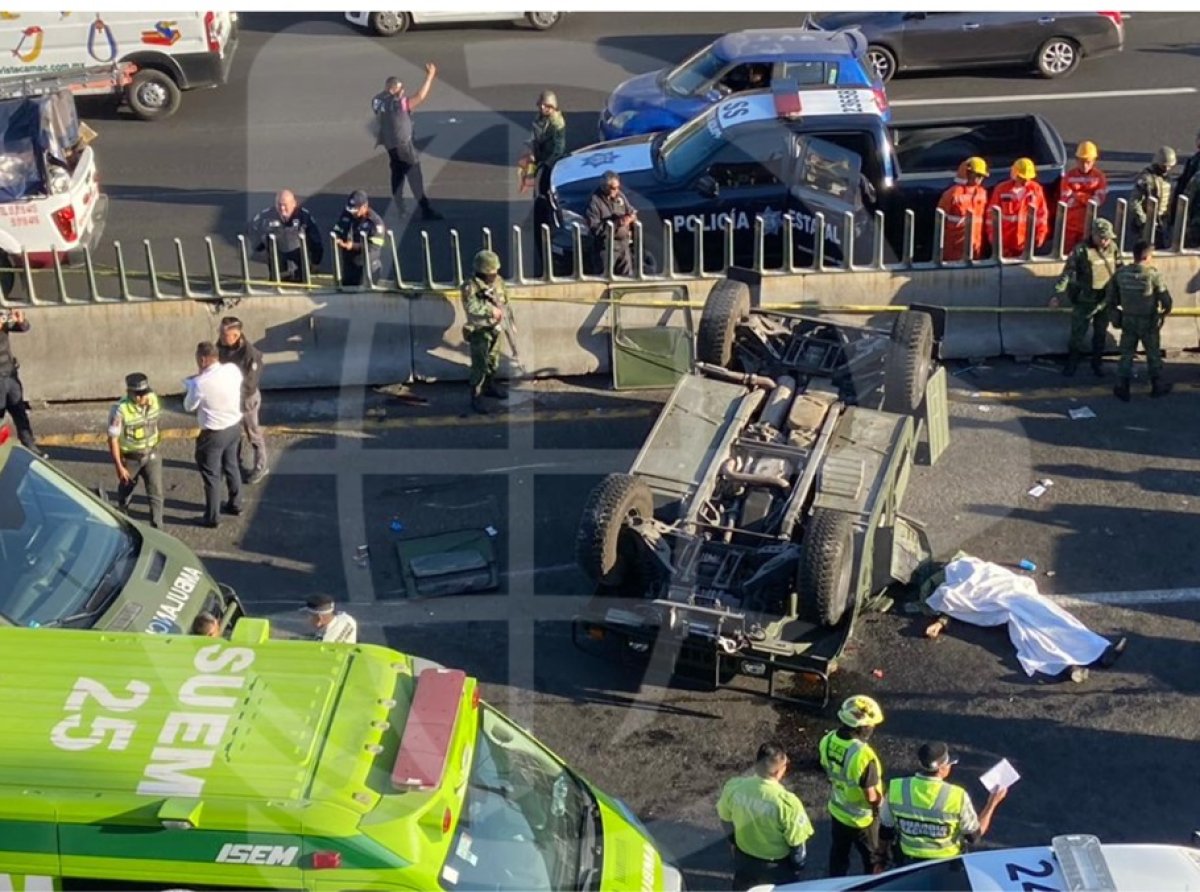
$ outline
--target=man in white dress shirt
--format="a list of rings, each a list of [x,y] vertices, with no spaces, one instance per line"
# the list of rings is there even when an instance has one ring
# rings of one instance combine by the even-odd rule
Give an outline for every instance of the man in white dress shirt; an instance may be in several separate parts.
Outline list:
[[[219,524],[218,507],[226,513],[237,515],[241,513],[241,476],[237,453],[242,423],[241,399],[242,373],[235,364],[219,363],[217,346],[207,340],[198,344],[196,351],[197,374],[185,379],[184,409],[196,412],[200,431],[196,442],[195,459],[203,481],[205,500],[205,512],[201,521],[202,526],[216,528]],[[229,500],[219,507],[220,481],[223,475],[228,489]]]
[[[308,615],[314,638],[319,641],[333,643],[348,643],[353,644],[357,642],[357,621],[345,611],[338,611],[332,598],[326,595],[316,595],[309,598],[305,606],[299,609]]]

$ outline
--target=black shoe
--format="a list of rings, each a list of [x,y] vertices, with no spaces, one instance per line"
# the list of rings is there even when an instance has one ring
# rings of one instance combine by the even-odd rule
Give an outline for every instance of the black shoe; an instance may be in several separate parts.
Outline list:
[[[1121,378],[1113,389],[1114,395],[1121,401],[1126,402],[1130,402],[1130,380],[1127,378]]]
[[[1121,637],[1118,641],[1112,644],[1107,648],[1098,661],[1100,666],[1107,669],[1112,667],[1127,648],[1128,641],[1126,637]]]
[[[1091,369],[1095,377],[1104,377],[1105,373],[1102,363],[1102,360],[1098,358],[1093,358],[1091,362]]]
[[[219,526],[219,520],[211,520],[202,518],[197,521],[199,526],[211,529],[217,529]]]
[[[473,395],[471,399],[471,409],[478,414],[486,415],[490,414],[490,410],[484,402],[481,395]]]
[[[1164,396],[1170,393],[1172,386],[1169,382],[1162,382],[1160,378],[1151,379],[1152,386],[1150,396],[1156,398]]]
[[[421,206],[421,219],[427,221],[441,221],[445,219],[444,216],[435,209],[429,204],[425,204]]]
[[[482,391],[482,395],[499,400],[506,400],[509,396],[504,390],[494,383],[489,382]]]
[[[254,485],[260,483],[269,473],[269,467],[263,466],[253,470],[249,475],[244,478],[246,485]]]
[[[242,506],[229,503],[226,503],[221,506],[221,513],[228,514],[234,516],[238,516],[242,514],[243,510]]]

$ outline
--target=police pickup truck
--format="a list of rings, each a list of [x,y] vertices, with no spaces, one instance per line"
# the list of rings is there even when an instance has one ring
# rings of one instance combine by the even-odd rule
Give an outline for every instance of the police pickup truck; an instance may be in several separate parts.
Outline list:
[[[801,90],[785,82],[767,90],[740,93],[725,100],[673,131],[596,144],[566,155],[553,167],[551,184],[558,225],[552,241],[556,274],[566,274],[574,268],[575,224],[583,227],[584,272],[601,272],[603,240],[588,233],[585,209],[605,170],[619,173],[623,190],[637,210],[643,234],[642,258],[646,272],[656,272],[664,261],[663,223],[672,223],[676,271],[688,272],[696,268],[696,244],[701,242],[706,270],[723,267],[726,229],[733,228],[733,264],[751,265],[755,251],[755,217],[762,217],[764,264],[783,266],[784,230],[791,227],[794,262],[806,266],[815,252],[818,212],[824,216],[824,257],[831,262],[844,261],[853,230],[853,263],[870,260],[875,210],[885,212],[885,260],[901,255],[905,210],[915,211],[917,259],[930,257],[935,206],[942,192],[953,183],[958,165],[973,154],[986,158],[993,173],[988,186],[1007,178],[1010,165],[1019,157],[1032,157],[1049,200],[1054,203],[1066,159],[1062,139],[1049,123],[1035,114],[889,124],[876,94],[870,88],[838,87]]]

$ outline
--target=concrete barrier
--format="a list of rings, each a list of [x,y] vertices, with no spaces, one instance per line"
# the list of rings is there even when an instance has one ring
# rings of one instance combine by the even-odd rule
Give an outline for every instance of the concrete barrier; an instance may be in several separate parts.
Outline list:
[[[1188,255],[1169,256],[1156,254],[1153,262],[1163,275],[1168,289],[1172,296],[1175,311],[1188,310],[1190,315],[1174,315],[1168,318],[1162,329],[1162,342],[1165,349],[1173,351],[1200,348],[1200,315],[1196,315],[1200,304],[1200,253]]]

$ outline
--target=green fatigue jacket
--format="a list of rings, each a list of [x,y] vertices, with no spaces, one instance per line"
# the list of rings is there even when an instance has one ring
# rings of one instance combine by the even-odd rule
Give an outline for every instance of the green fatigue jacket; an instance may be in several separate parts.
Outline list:
[[[565,119],[560,111],[556,110],[547,116],[538,116],[533,122],[529,144],[533,159],[539,170],[559,159],[566,154],[566,140]]]
[[[1171,186],[1168,180],[1156,171],[1152,165],[1142,171],[1135,180],[1130,201],[1130,209],[1139,227],[1144,227],[1149,219],[1149,199],[1157,199],[1157,216],[1160,221],[1168,217],[1171,210]]]
[[[1173,303],[1162,276],[1155,266],[1145,263],[1135,263],[1121,267],[1109,286],[1109,302],[1121,309],[1123,317],[1148,317],[1171,311]]]
[[[506,306],[508,302],[503,282],[498,276],[490,286],[480,278],[474,277],[462,285],[462,297],[467,320],[463,330],[467,338],[478,332],[497,329],[499,325],[494,319],[492,311],[496,305]]]
[[[1196,242],[1200,240],[1200,175],[1194,175],[1188,183],[1184,193],[1188,199],[1188,210],[1186,236],[1186,243],[1188,247],[1194,247]]]
[[[1099,300],[1093,296],[1094,292],[1106,289],[1121,264],[1115,241],[1110,240],[1106,249],[1100,250],[1087,241],[1076,245],[1067,258],[1061,275],[1057,282],[1055,290],[1058,294],[1067,291],[1072,303],[1082,302],[1093,303]]]
[[[764,860],[775,861],[787,858],[793,849],[803,844],[812,836],[814,831],[801,800],[775,780],[752,775],[733,778],[726,782],[717,805],[719,820],[734,825],[736,846],[744,854]]]

